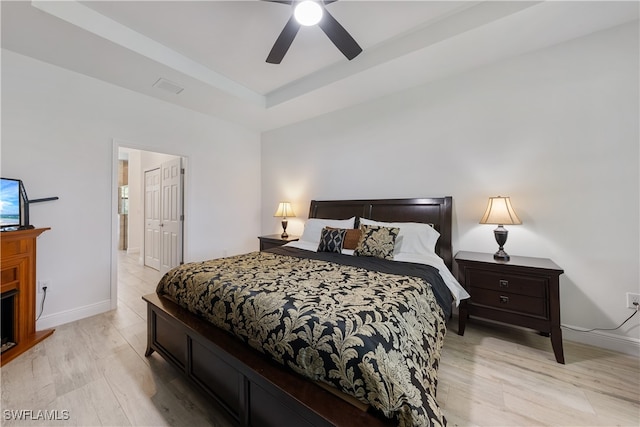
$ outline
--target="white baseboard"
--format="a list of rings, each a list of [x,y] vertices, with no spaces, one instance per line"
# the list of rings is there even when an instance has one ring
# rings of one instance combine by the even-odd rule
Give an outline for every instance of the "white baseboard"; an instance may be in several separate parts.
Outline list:
[[[604,331],[578,332],[567,328],[563,325],[562,329],[563,339],[590,345],[598,347],[631,355],[636,357],[640,357],[640,339],[622,336],[609,333]],[[577,329],[581,329],[570,325],[566,325]]]
[[[109,311],[111,308],[111,300],[105,300],[100,302],[85,306],[41,317],[36,324],[36,330],[48,329],[71,322],[99,314]]]
[[[126,254],[139,254],[140,252],[140,248],[138,247],[129,247],[131,248],[127,248],[126,252],[128,253]]]

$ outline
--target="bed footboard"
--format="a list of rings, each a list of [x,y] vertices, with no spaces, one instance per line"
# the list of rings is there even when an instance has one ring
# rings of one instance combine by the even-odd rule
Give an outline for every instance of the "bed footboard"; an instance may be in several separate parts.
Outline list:
[[[240,426],[266,427],[271,426],[365,426],[369,427],[394,425],[392,421],[361,410],[341,399],[318,385],[283,368],[227,333],[209,324],[171,301],[156,294],[142,296],[147,303],[148,329],[146,356],[150,356],[155,351],[223,407]]]

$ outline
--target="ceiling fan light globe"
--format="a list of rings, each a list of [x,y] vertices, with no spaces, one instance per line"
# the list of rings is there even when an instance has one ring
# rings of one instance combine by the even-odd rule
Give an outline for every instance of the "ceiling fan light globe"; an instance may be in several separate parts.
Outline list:
[[[294,10],[294,16],[298,23],[304,26],[312,26],[317,24],[322,19],[323,13],[322,7],[315,1],[310,0],[306,0],[297,4]]]

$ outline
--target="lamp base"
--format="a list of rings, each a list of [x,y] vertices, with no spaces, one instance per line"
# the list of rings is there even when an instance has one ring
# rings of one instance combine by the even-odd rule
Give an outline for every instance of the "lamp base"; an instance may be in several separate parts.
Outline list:
[[[288,225],[288,221],[285,219],[282,220],[283,233],[281,234],[281,238],[288,238],[289,236],[286,231],[287,225]]]
[[[494,230],[494,234],[497,244],[498,242],[499,247],[498,251],[494,255],[494,260],[505,261],[509,261],[510,257],[504,250],[503,247],[507,240],[508,235],[508,231],[502,226],[504,225],[500,225]]]
[[[510,260],[510,256],[504,251],[505,250],[499,249],[493,256],[494,259],[500,261],[508,261]]]

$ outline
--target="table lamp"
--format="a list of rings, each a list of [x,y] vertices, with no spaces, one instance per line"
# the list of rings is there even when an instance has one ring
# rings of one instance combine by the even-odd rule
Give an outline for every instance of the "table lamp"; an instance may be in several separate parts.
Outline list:
[[[296,217],[292,209],[290,202],[280,202],[274,217],[282,217],[282,222],[283,232],[281,235],[282,238],[287,238],[288,236],[286,230],[288,223],[287,217]]]
[[[498,226],[494,231],[494,235],[499,247],[498,251],[494,255],[494,259],[503,261],[507,261],[511,258],[504,250],[504,245],[507,241],[508,231],[502,225],[518,225],[523,223],[516,214],[511,204],[509,197],[490,197],[487,208],[479,224],[497,224]]]

